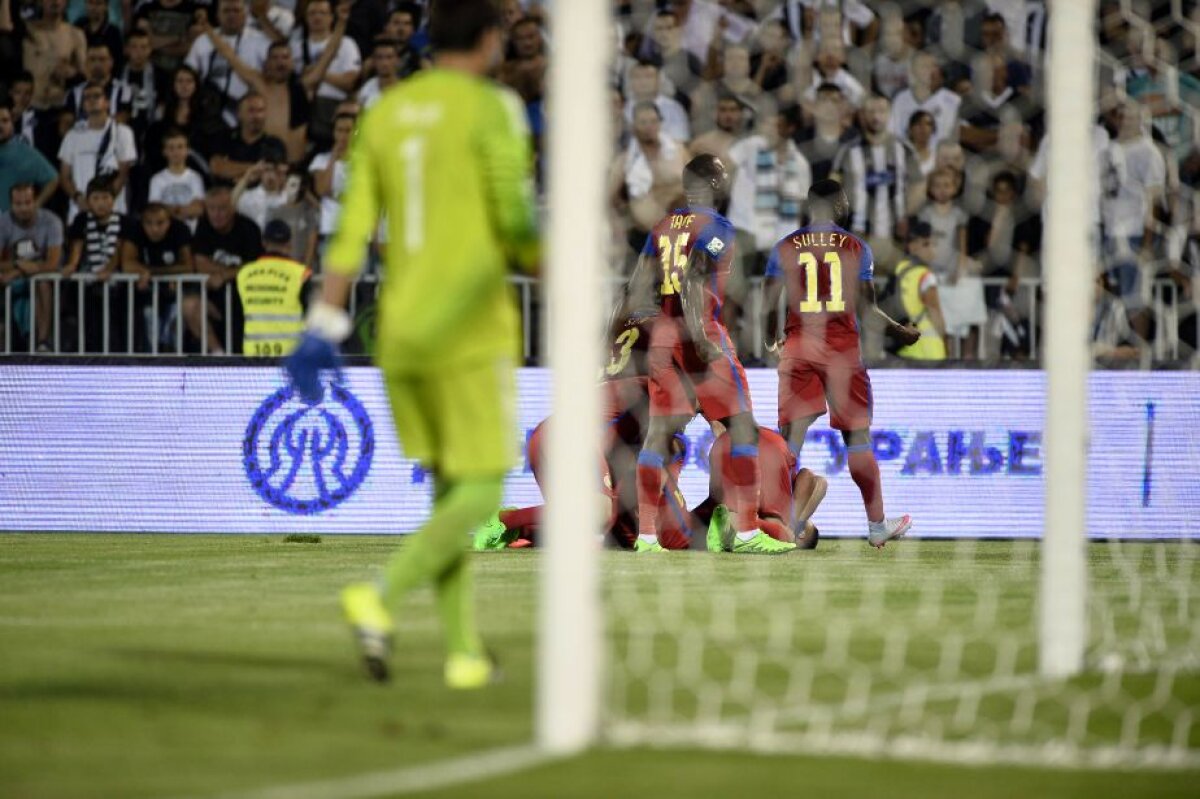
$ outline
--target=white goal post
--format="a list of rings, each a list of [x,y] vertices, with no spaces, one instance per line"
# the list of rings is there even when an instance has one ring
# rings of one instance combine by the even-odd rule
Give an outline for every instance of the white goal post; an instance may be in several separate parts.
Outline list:
[[[1088,425],[1089,323],[1091,318],[1094,271],[1089,230],[1097,197],[1092,197],[1093,173],[1092,129],[1095,124],[1094,84],[1096,0],[1057,0],[1051,4],[1046,92],[1049,143],[1045,245],[1043,267],[1047,285],[1046,308],[1047,332],[1044,363],[1047,383],[1045,423],[1045,477],[1046,493],[1039,599],[1039,670],[1043,677],[1071,677],[1082,670],[1086,635],[1086,587],[1085,558]]]
[[[608,46],[611,23],[608,0],[574,0],[556,5],[552,20],[553,57],[549,69],[548,132],[549,246],[546,260],[549,360],[554,375],[553,420],[548,432],[548,485],[541,583],[536,712],[536,738],[541,749],[556,754],[572,754],[590,745],[598,735],[603,657],[600,595],[597,574],[599,518],[593,530],[580,528],[581,509],[597,504],[595,458],[586,455],[600,450],[597,367],[602,361],[598,334],[602,322],[601,275],[604,235],[597,221],[605,219],[605,177],[610,145],[606,74],[612,54]]]

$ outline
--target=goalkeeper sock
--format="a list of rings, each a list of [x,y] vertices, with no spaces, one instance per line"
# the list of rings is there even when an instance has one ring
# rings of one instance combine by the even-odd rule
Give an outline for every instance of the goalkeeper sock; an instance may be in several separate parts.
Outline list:
[[[476,626],[472,577],[467,555],[464,551],[436,580],[436,599],[444,631],[447,651],[452,654],[478,655],[484,650]]]
[[[739,534],[755,533],[758,529],[758,500],[759,478],[758,447],[753,444],[731,446],[729,462],[730,466],[728,476],[730,484],[728,493],[735,519],[735,526]]]
[[[638,524],[639,536],[648,542],[657,540],[657,522],[658,510],[665,480],[663,456],[653,451],[643,450],[638,454],[637,479],[638,511],[639,515]]]
[[[850,474],[860,491],[869,522],[881,522],[884,518],[884,512],[880,473],[876,459],[870,444],[863,444],[847,447],[847,457]]]
[[[478,646],[470,596],[457,596],[461,592],[469,592],[470,581],[453,572],[470,568],[465,560],[466,533],[481,525],[501,502],[503,480],[496,478],[460,482],[438,482],[432,513],[425,525],[393,556],[385,568],[382,587],[385,606],[394,609],[412,589],[423,583],[436,582],[439,606],[443,612],[448,644],[455,646]]]

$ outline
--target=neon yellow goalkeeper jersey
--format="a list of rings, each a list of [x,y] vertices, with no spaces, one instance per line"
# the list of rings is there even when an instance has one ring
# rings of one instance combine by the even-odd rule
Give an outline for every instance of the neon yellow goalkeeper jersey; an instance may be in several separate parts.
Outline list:
[[[386,265],[377,319],[376,361],[385,371],[419,373],[494,357],[516,357],[519,345],[519,317],[506,278],[510,264],[529,269],[538,257],[530,138],[523,105],[516,94],[486,79],[453,70],[430,69],[392,88],[360,120],[350,147],[348,175],[338,225],[325,258],[327,271],[352,276],[358,273],[381,215],[386,221]]]

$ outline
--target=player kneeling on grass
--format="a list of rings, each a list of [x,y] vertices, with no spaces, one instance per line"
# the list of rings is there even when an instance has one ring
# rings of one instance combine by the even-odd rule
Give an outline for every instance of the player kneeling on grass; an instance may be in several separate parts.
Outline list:
[[[831,427],[841,431],[846,444],[849,470],[862,496],[868,518],[868,542],[877,549],[902,536],[912,527],[909,515],[885,519],[880,475],[870,433],[873,402],[869,376],[862,360],[856,310],[861,301],[866,324],[885,324],[887,333],[907,346],[920,339],[920,331],[893,321],[877,306],[873,282],[873,255],[870,246],[844,229],[850,206],[840,183],[827,179],[815,182],[807,195],[810,224],[781,239],[771,252],[766,269],[768,318],[766,330],[772,337],[777,329],[775,316],[781,294],[785,292],[787,313],[784,341],[770,341],[767,348],[780,351],[778,408],[780,428],[793,453],[798,457],[811,424],[829,409]]]
[[[781,435],[765,427],[759,427],[759,454],[760,488],[757,514],[759,528],[778,541],[795,544],[798,549],[816,549],[820,532],[811,518],[827,493],[827,480],[806,468],[797,469],[796,458]],[[709,531],[706,544],[709,551],[730,551],[733,543],[728,537],[728,522],[721,517],[726,514],[726,490],[734,465],[731,454],[732,442],[727,433],[722,432],[715,440],[709,452],[710,482],[709,497],[691,512]]]
[[[516,451],[513,359],[519,348],[519,320],[507,281],[509,264],[532,268],[538,256],[530,141],[523,108],[517,95],[485,80],[501,53],[500,16],[491,0],[440,0],[432,7],[429,30],[435,66],[390,89],[362,118],[350,146],[349,169],[337,231],[328,250],[321,299],[309,313],[308,331],[286,365],[302,398],[315,403],[322,397],[320,371],[338,368],[336,344],[350,335],[352,324],[344,306],[382,213],[386,215],[390,243],[378,315],[379,328],[375,356],[382,372],[403,450],[435,475],[431,517],[388,563],[379,582],[354,584],[343,591],[342,604],[372,678],[387,680],[394,609],[414,587],[433,582],[446,637],[445,682],[452,688],[478,688],[490,682],[495,672],[475,626],[472,583],[464,535],[482,523],[500,502],[503,481]]]

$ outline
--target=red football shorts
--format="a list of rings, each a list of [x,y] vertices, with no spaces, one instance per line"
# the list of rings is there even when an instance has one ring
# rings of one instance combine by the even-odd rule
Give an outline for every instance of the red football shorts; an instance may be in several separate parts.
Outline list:
[[[793,495],[793,469],[795,461],[784,439],[772,430],[759,426],[758,456],[760,475],[758,511],[760,515],[773,516],[786,520],[790,518]],[[726,432],[715,440],[710,452],[710,496],[719,502],[725,502],[724,486],[730,483],[729,476],[732,470],[730,439]]]
[[[780,362],[778,395],[779,421],[781,426],[793,421],[823,414],[828,410],[830,414],[830,427],[842,431],[866,429],[871,425],[873,404],[870,379],[865,366],[859,361],[835,364],[815,363],[802,360],[786,359]]]
[[[651,347],[648,352],[648,365],[650,373],[650,416],[693,416],[697,410],[709,421],[722,420],[752,410],[749,388],[743,367],[735,355],[727,334],[721,332],[722,356],[709,363],[703,362],[691,344],[682,344],[672,348],[662,347]]]

